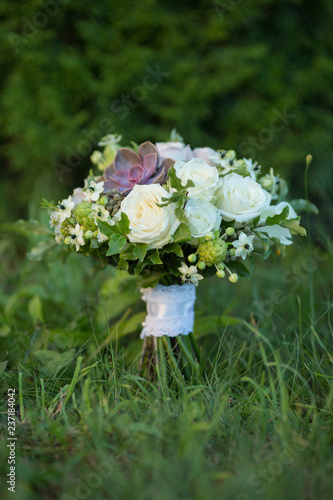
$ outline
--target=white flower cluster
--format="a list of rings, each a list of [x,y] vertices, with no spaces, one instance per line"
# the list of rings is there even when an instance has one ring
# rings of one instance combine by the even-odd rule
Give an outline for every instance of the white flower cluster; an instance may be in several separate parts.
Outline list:
[[[98,245],[108,240],[107,236],[102,233],[98,225],[98,221],[102,221],[107,222],[111,227],[114,223],[111,218],[108,210],[106,210],[104,205],[105,201],[101,198],[104,182],[86,181],[84,189],[79,188],[75,189],[72,195],[58,203],[50,215],[50,225],[54,228],[55,234],[55,238],[58,244],[64,243],[73,248],[77,252],[88,244],[95,241]]]
[[[156,168],[163,161],[169,162],[168,176],[155,184],[151,179],[145,183],[139,179],[122,198],[116,213],[110,210],[110,193],[100,179],[91,175],[85,183],[85,188],[75,190],[72,196],[57,205],[51,215],[51,224],[54,228],[57,242],[63,242],[78,252],[83,246],[86,253],[93,253],[99,250],[98,256],[118,256],[112,263],[140,274],[142,270],[154,272],[158,266],[175,279],[196,284],[203,276],[198,273],[214,266],[217,276],[222,277],[228,272],[230,282],[236,282],[239,276],[232,270],[237,259],[239,265],[257,253],[267,256],[274,245],[280,254],[284,247],[292,243],[292,234],[306,232],[299,226],[299,217],[290,204],[282,200],[287,192],[285,182],[271,170],[268,175],[261,176],[261,167],[250,159],[237,159],[234,151],[214,150],[208,147],[192,149],[181,141],[155,144],[159,157]],[[128,176],[132,183],[138,170],[153,168],[148,162],[141,166],[128,168]],[[117,137],[117,147],[113,152],[113,157],[122,151]],[[153,169],[146,179],[155,178]],[[112,162],[108,168],[114,174]],[[93,158],[97,158],[99,152],[95,152]]]

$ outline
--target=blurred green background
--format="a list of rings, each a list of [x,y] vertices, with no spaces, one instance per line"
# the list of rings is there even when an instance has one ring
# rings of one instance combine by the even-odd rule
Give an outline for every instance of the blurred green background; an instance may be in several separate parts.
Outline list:
[[[23,1],[2,0],[0,7],[1,23],[1,111],[0,116],[1,152],[1,216],[5,221],[28,216],[28,204],[38,207],[42,196],[56,200],[81,183],[90,166],[89,156],[102,135],[118,132],[122,134],[124,143],[149,139],[153,141],[167,140],[170,130],[175,126],[187,142],[194,146],[209,145],[216,148],[236,149],[240,156],[252,157],[262,164],[264,170],[273,167],[291,182],[293,196],[304,196],[304,158],[310,152],[314,158],[310,173],[310,197],[321,209],[321,221],[331,224],[327,207],[331,207],[333,128],[333,39],[332,35],[333,5],[329,0],[250,0],[198,1],[148,0],[117,2],[108,0],[75,2],[67,0]]]
[[[85,498],[130,498],[135,493],[137,498],[206,498],[273,500],[331,499],[332,456],[332,332],[333,248],[332,239],[333,59],[333,3],[329,0],[146,0],[119,2],[112,0],[1,0],[0,9],[1,90],[0,95],[1,176],[0,189],[0,311],[0,387],[3,391],[0,430],[7,433],[7,387],[16,387],[18,419],[17,478],[19,500],[73,498],[77,485],[86,485],[93,468],[111,456],[115,474],[103,482],[102,488],[91,488]],[[290,182],[290,198],[304,197],[305,156],[314,155],[309,174],[309,198],[320,208],[320,215],[302,216],[302,225],[311,228],[308,239],[297,237],[284,260],[276,257],[255,267],[250,279],[233,286],[228,280],[205,279],[197,293],[195,334],[203,350],[208,377],[202,380],[201,389],[183,385],[183,395],[162,396],[155,387],[135,385],[136,366],[143,346],[138,334],[146,311],[133,278],[109,267],[101,271],[92,259],[72,254],[65,262],[28,260],[25,253],[46,237],[34,234],[33,226],[12,224],[17,218],[36,219],[47,225],[48,212],[39,208],[42,197],[57,201],[81,184],[91,167],[90,156],[101,137],[110,132],[123,134],[123,143],[167,140],[172,128],[176,128],[188,144],[233,150],[262,164],[264,173],[272,167]],[[83,368],[70,401],[63,404],[64,391],[74,380],[79,358]],[[6,478],[8,449],[0,444],[0,475]],[[295,456],[276,473],[276,464],[281,467],[281,453],[295,451]],[[253,332],[256,324],[264,341]]]

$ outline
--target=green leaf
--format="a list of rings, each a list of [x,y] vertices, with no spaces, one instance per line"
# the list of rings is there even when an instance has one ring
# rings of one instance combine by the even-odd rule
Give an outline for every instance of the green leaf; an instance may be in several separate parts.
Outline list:
[[[73,358],[75,355],[75,350],[73,349],[67,351],[62,353],[60,353],[54,350],[46,349],[41,350],[35,350],[34,355],[38,361],[47,367],[49,373],[55,372],[63,369],[71,363]]]
[[[120,258],[126,260],[135,260],[138,258],[134,255],[134,251],[135,245],[133,244],[129,244],[128,247],[123,250],[120,255]]]
[[[150,261],[155,265],[162,265],[163,263],[159,255],[159,253],[156,249],[156,251],[152,253],[149,257]]]
[[[91,241],[90,246],[91,249],[95,249],[99,247],[98,242],[99,241],[95,238],[94,237]]]
[[[179,221],[183,223],[187,223],[187,219],[186,219],[184,211],[182,207],[183,206],[176,208],[175,213],[176,216]]]
[[[174,192],[171,197],[167,198],[162,198],[163,203],[157,203],[157,206],[162,207],[170,205],[172,203],[176,203],[183,199],[185,194],[181,193]]]
[[[138,262],[135,267],[134,270],[135,275],[138,276],[142,271],[148,264],[148,262],[147,261],[143,262],[138,261]]]
[[[189,241],[192,239],[191,232],[187,224],[183,223],[178,227],[173,237],[173,240],[175,243],[180,242],[184,242]]]
[[[52,239],[51,241],[42,241],[37,244],[31,251],[27,253],[27,258],[31,260],[41,261],[44,257],[52,251],[58,245],[55,240]]]
[[[306,236],[307,234],[306,229],[301,226],[300,225],[300,221],[295,219],[293,220],[285,220],[282,226],[288,228],[291,232],[293,234],[299,234],[302,236]]]
[[[181,183],[181,181],[176,174],[176,171],[173,165],[168,171],[168,176],[170,180],[170,186],[175,189],[176,189],[177,192],[182,191],[184,188]]]
[[[7,325],[2,325],[0,328],[0,337],[5,337],[9,334],[11,330],[9,326]]]
[[[273,225],[277,224],[279,225],[284,221],[285,221],[289,214],[289,208],[287,205],[282,211],[281,213],[267,218],[265,222],[265,225]]]
[[[127,271],[128,271],[129,265],[127,260],[120,258],[117,265],[117,268]]]
[[[163,253],[173,253],[180,257],[182,257],[184,256],[183,251],[181,247],[178,243],[172,243],[167,245],[162,249]]]
[[[319,214],[319,210],[316,205],[304,199],[297,199],[290,202],[291,206],[298,212],[303,212],[312,213],[317,215]]]
[[[112,234],[109,240],[109,248],[105,256],[109,256],[114,255],[120,253],[126,244],[127,241],[125,236],[121,234],[117,233],[116,234]]]
[[[23,235],[27,237],[31,236],[32,234],[37,235],[50,235],[54,236],[54,234],[49,228],[45,226],[37,220],[31,220],[27,221],[23,220],[19,220],[13,224],[2,225],[1,228],[7,231],[15,232]]]
[[[151,273],[147,274],[147,276],[141,279],[140,284],[143,288],[152,287],[154,287],[160,280],[160,279],[169,274],[168,272],[161,272],[159,273]]]
[[[143,244],[136,244],[134,247],[133,253],[136,258],[139,259],[140,262],[144,262],[143,261],[147,252],[148,246],[149,245]]]
[[[39,321],[43,321],[42,306],[42,302],[39,296],[38,297],[37,295],[30,299],[30,300],[28,304],[28,311],[31,318],[34,324],[35,324]]]
[[[2,361],[4,362],[0,362],[0,377],[2,376],[6,368],[7,363],[9,362],[6,361]]]
[[[114,232],[116,232],[125,235],[129,233],[130,231],[129,227],[130,223],[128,217],[125,213],[121,212],[121,217],[118,223],[113,226]]]
[[[110,224],[104,221],[98,220],[97,223],[100,230],[103,234],[109,238],[115,233],[114,229],[114,226],[110,226]]]

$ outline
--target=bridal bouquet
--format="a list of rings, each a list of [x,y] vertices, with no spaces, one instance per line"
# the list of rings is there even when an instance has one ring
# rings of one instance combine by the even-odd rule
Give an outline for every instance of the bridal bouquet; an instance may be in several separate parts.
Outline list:
[[[93,152],[91,159],[96,168],[84,181],[84,186],[75,189],[72,195],[55,205],[44,203],[52,210],[50,221],[57,242],[76,252],[94,256],[102,262],[137,275],[148,311],[141,337],[164,338],[160,342],[171,347],[170,355],[175,355],[175,336],[192,364],[199,351],[194,343],[195,358],[189,356],[191,333],[193,329],[195,292],[199,281],[213,274],[234,283],[254,265],[256,255],[266,259],[273,253],[284,254],[286,246],[291,245],[293,235],[306,233],[292,204],[285,201],[288,190],[286,182],[271,170],[267,173],[262,173],[260,165],[250,159],[238,159],[234,150],[214,150],[208,147],[191,149],[174,131],[170,142],[154,144],[148,141],[138,146],[133,142],[130,147],[120,147],[121,136],[107,135],[99,144],[105,150]]]

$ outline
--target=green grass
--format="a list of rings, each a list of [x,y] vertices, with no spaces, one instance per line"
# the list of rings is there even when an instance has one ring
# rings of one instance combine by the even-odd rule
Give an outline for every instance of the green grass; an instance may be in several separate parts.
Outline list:
[[[199,285],[196,312],[195,338],[202,347],[204,372],[196,385],[188,385],[171,369],[171,385],[149,383],[137,376],[136,368],[142,343],[139,339],[140,324],[144,315],[144,305],[135,289],[135,280],[108,268],[99,272],[90,260],[72,255],[66,263],[33,263],[22,259],[23,252],[13,256],[13,239],[3,238],[0,249],[3,281],[0,299],[2,325],[0,329],[1,361],[8,362],[1,377],[2,397],[0,463],[2,498],[15,498],[6,488],[5,479],[8,472],[7,423],[7,388],[16,388],[17,483],[16,494],[19,499],[147,499],[162,500],[178,499],[272,500],[331,499],[333,464],[332,438],[333,358],[332,303],[332,249],[329,244],[319,255],[316,245],[303,247],[301,241],[288,250],[287,259],[259,263],[252,281],[244,279],[234,286],[225,280],[212,279]],[[20,249],[24,241],[19,239],[14,247]]]

